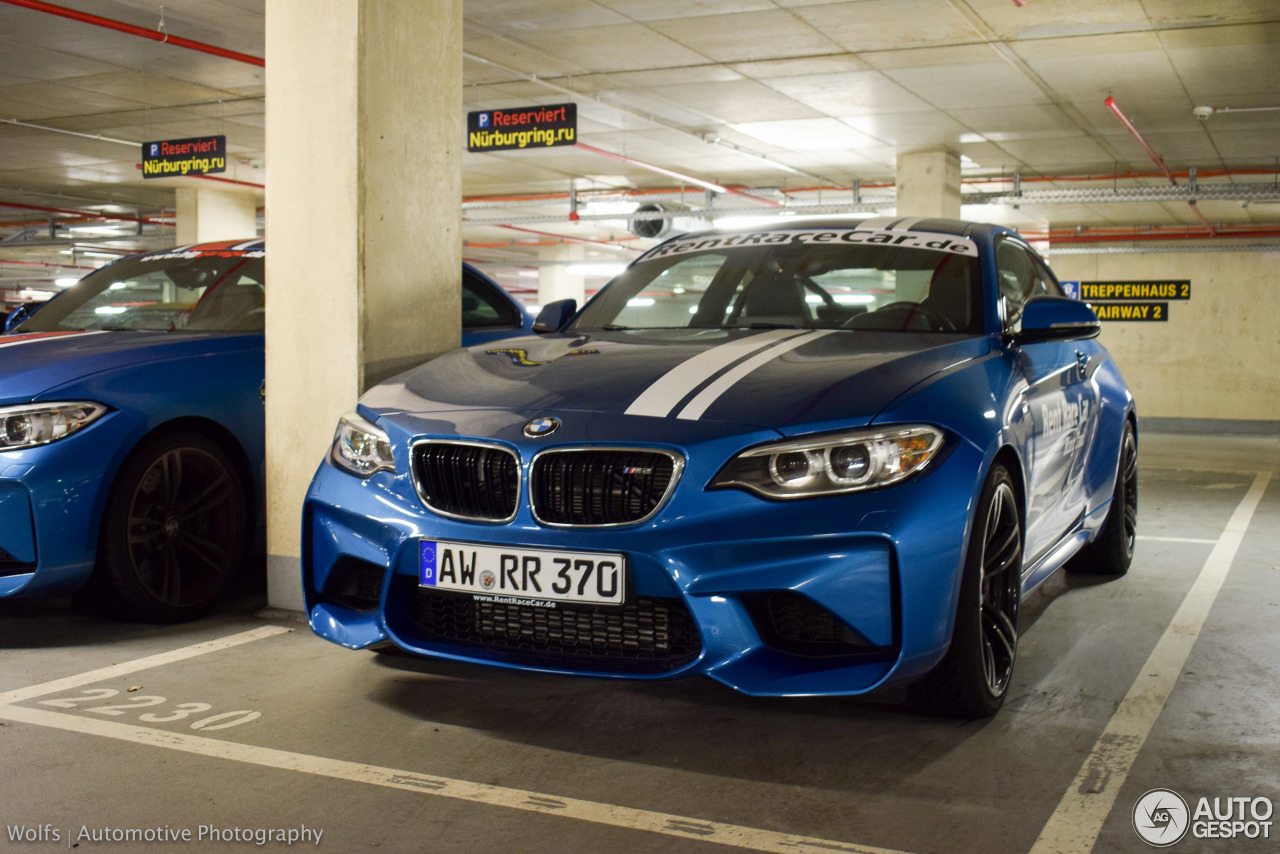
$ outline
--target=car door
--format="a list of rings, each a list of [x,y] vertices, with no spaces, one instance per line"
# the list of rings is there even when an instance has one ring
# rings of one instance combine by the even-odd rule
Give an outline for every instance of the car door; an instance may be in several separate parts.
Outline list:
[[[1012,347],[1010,352],[1023,379],[1021,413],[1029,428],[1025,449],[1027,489],[1025,550],[1029,565],[1053,546],[1082,518],[1087,503],[1083,485],[1084,457],[1097,424],[1097,390],[1091,379],[1089,358],[1097,348],[1092,342],[1067,341],[1030,343]],[[1008,235],[997,241],[995,254],[1002,322],[1007,333],[1017,331],[1026,300],[1038,295],[1064,295],[1060,285],[1030,248]]]

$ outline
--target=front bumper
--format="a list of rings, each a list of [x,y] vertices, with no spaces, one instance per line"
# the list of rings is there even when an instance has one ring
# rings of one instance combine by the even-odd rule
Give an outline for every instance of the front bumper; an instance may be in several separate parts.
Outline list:
[[[979,450],[952,438],[952,447],[924,473],[896,486],[865,493],[789,502],[770,502],[736,490],[705,491],[704,486],[731,452],[728,448],[684,447],[688,465],[671,499],[656,516],[644,524],[608,529],[543,527],[534,520],[525,501],[510,524],[488,524],[445,519],[422,506],[404,469],[360,480],[324,462],[313,480],[303,513],[304,590],[311,626],[318,635],[341,645],[358,649],[389,640],[417,654],[516,668],[585,675],[656,679],[701,672],[746,693],[764,695],[855,694],[912,680],[933,666],[949,645],[972,501],[981,482],[983,459]],[[494,608],[417,586],[419,545],[422,537],[528,548],[622,552],[627,556],[631,588],[626,608],[603,606],[549,616],[535,608]],[[611,619],[623,633],[614,647],[608,645]],[[534,449],[518,448],[526,466]]]
[[[0,597],[48,595],[72,592],[88,579],[94,564],[99,527],[107,487],[118,464],[118,449],[124,446],[132,428],[113,411],[79,433],[49,444],[18,451],[0,452]]]

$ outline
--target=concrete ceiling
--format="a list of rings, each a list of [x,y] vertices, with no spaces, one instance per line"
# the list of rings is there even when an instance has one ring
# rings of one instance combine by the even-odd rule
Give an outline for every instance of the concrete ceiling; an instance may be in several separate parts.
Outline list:
[[[1205,227],[1187,201],[1111,200],[1117,190],[1170,185],[1104,102],[1110,96],[1177,176],[1198,169],[1200,185],[1254,185],[1252,192],[1199,201],[1198,210],[1215,226],[1280,228],[1280,190],[1268,196],[1256,186],[1275,182],[1280,156],[1280,108],[1280,93],[1280,3],[1275,0],[1031,0],[1020,7],[1006,0],[466,0],[463,97],[465,110],[577,102],[580,142],[720,185],[742,187],[788,207],[889,206],[898,154],[946,146],[962,154],[966,192],[1012,193],[1016,174],[1027,200],[992,199],[963,213],[1040,232],[1047,228]],[[48,242],[50,220],[63,221],[58,242],[108,240],[115,247],[144,248],[174,240],[162,217],[173,212],[175,180],[144,181],[137,167],[140,142],[225,133],[231,159],[225,178],[251,185],[265,183],[263,67],[144,39],[12,4],[0,1],[0,260],[27,262],[0,266],[1,287],[46,282],[60,274],[35,264],[67,263]],[[652,242],[630,239],[624,214],[640,201],[660,198],[702,209],[709,199],[700,188],[577,147],[463,155],[467,255],[514,283],[514,262],[532,263],[547,234],[643,247]],[[252,56],[263,56],[264,0],[169,0],[163,5],[166,32]],[[155,31],[161,6],[148,0],[61,0],[59,5]],[[66,230],[110,224],[74,221],[78,211],[152,219],[125,237]],[[733,195],[716,195],[711,210],[764,211],[766,206]],[[579,194],[581,221],[568,221],[570,187]],[[556,198],[497,203],[488,198],[547,194]],[[1195,106],[1227,107],[1203,121],[1192,115]],[[1053,189],[1069,191],[1051,203],[1034,194]],[[626,194],[641,189],[670,191],[664,196]],[[600,248],[600,257],[633,256]]]

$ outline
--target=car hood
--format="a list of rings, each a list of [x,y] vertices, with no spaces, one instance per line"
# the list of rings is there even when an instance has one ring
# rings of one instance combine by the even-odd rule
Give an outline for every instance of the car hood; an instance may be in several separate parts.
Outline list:
[[[175,358],[231,352],[262,345],[262,336],[188,332],[91,331],[87,332],[42,332],[0,336],[0,403],[17,403],[33,400],[70,382],[93,374]]]
[[[944,334],[884,333],[847,330],[683,330],[607,331],[588,335],[551,335],[516,339],[452,352],[370,390],[360,402],[372,415],[448,415],[447,422],[467,432],[466,410],[498,410],[533,415],[579,412],[765,427],[782,431],[834,420],[852,426],[871,422],[875,415],[907,390],[944,371],[984,355],[990,348],[987,339]]]

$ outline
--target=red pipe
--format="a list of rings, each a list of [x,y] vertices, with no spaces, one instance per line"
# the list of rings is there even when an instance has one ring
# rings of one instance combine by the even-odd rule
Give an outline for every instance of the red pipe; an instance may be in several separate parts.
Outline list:
[[[495,225],[494,227],[526,233],[542,237],[554,238],[558,241],[588,245],[602,246],[612,248],[620,248],[634,252],[639,250],[616,243],[565,236],[552,233],[534,230],[512,225]]]
[[[1104,103],[1108,108],[1136,140],[1148,155],[1157,165],[1173,186],[1177,186],[1177,182],[1174,176],[1158,153],[1151,147],[1137,129],[1124,114],[1117,105],[1113,96],[1108,96]],[[1207,219],[1198,208],[1194,201],[1188,202],[1195,215],[1203,224],[1208,231],[1211,237],[1216,236],[1216,229]]]
[[[1173,175],[1160,156],[1147,142],[1141,134],[1120,109],[1111,95],[1105,99],[1105,105],[1136,140],[1152,161],[1156,164],[1167,179],[1176,187],[1177,182]]]
[[[74,10],[37,0],[0,0],[8,4],[46,13],[140,37],[261,67],[266,67],[264,59],[158,31],[150,30],[122,22]]]
[[[94,270],[98,268],[76,265],[72,265],[54,264],[42,262],[0,259],[0,264],[9,265],[34,266],[43,268],[60,269]]]
[[[1051,244],[1090,243],[1112,243],[1181,240],[1205,240],[1205,235],[1164,233],[1139,233],[1127,236],[1096,236],[1084,234],[1049,239]],[[1209,236],[1217,238],[1280,238],[1280,229],[1265,230],[1233,232],[1229,234],[1216,233]]]
[[[85,218],[101,219],[160,225],[169,224],[150,218],[125,216],[39,206],[5,202],[0,202],[0,207],[5,207],[51,213],[56,213]],[[11,0],[0,0],[0,2],[11,2]]]

